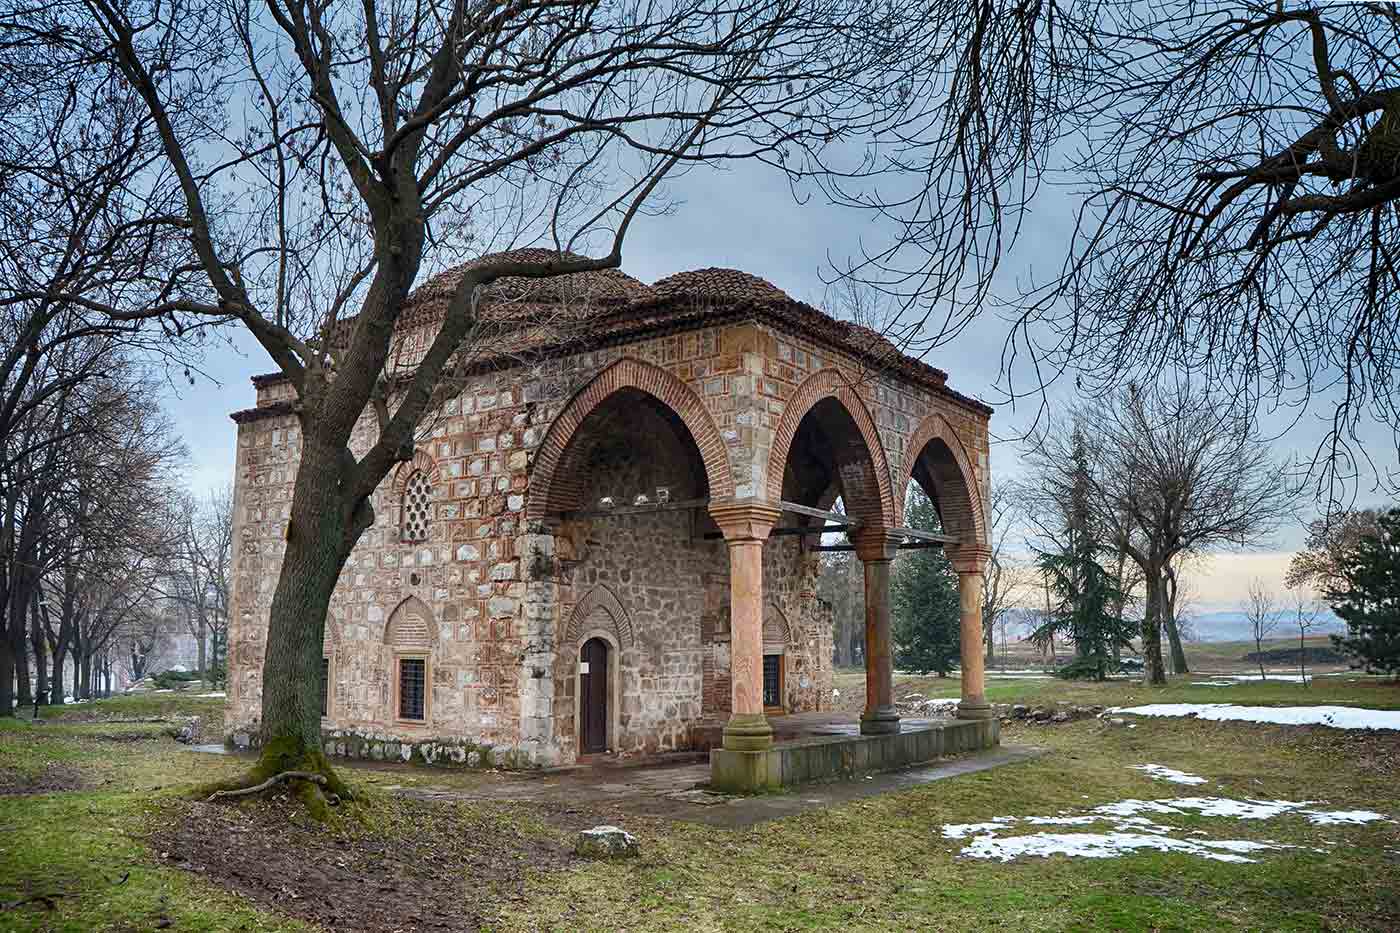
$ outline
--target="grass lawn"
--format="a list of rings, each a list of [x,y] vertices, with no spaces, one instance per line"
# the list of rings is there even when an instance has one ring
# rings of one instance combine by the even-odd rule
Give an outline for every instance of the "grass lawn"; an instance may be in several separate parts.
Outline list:
[[[963,857],[968,840],[944,838],[942,826],[1006,817],[1075,814],[1115,801],[1195,796],[1301,801],[1326,810],[1373,810],[1400,820],[1400,734],[1145,718],[1132,731],[1086,720],[1052,726],[1008,725],[1002,741],[1043,746],[1048,753],[1035,760],[738,830],[627,817],[626,827],[642,838],[643,856],[626,862],[585,862],[567,855],[572,833],[604,815],[573,807],[555,810],[504,801],[469,805],[401,800],[369,786],[422,780],[456,784],[430,771],[354,770],[366,798],[323,826],[307,824],[295,810],[276,800],[239,807],[188,802],[187,787],[237,771],[239,760],[184,751],[160,724],[111,721],[208,710],[203,699],[164,695],[98,703],[67,709],[62,722],[0,724],[0,930],[302,930],[298,916],[337,929],[662,930],[946,929],[1069,930],[1400,930],[1400,824],[1315,825],[1297,813],[1257,821],[1186,814],[1151,816],[1187,838],[1264,842],[1298,847],[1253,853],[1254,863],[1227,863],[1179,853],[1142,852],[1115,858],[1024,857],[1007,863]],[[1040,680],[993,681],[988,691],[998,702],[1130,704],[1155,700],[1283,704],[1337,703],[1400,709],[1400,687],[1360,678],[1322,678],[1313,686],[1247,683],[1225,688],[1192,687],[1187,679],[1160,690],[1123,682],[1092,686]],[[1151,762],[1209,779],[1190,787],[1156,781],[1131,768]],[[957,679],[902,679],[896,692],[956,697]],[[7,906],[35,894],[53,898]]]

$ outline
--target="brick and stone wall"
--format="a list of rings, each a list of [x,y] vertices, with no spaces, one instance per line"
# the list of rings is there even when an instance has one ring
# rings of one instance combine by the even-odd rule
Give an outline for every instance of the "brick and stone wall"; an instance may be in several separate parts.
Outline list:
[[[605,496],[622,506],[664,487],[673,501],[709,495],[774,498],[770,460],[776,442],[790,435],[826,372],[839,371],[851,385],[843,398],[878,446],[885,481],[874,484],[890,519],[898,519],[913,457],[930,440],[952,444],[981,489],[988,472],[986,414],[889,375],[865,373],[853,357],[767,325],[743,322],[663,335],[476,376],[425,425],[416,458],[388,476],[372,500],[377,520],[352,552],[332,601],[326,639],[332,689],[325,725],[330,750],[345,754],[416,756],[469,763],[558,763],[576,755],[575,707],[578,638],[592,630],[613,634],[621,658],[616,748],[629,753],[680,749],[698,721],[724,722],[729,701],[726,547],[703,510],[558,521],[561,495],[572,510],[593,508]],[[296,418],[277,406],[291,396],[286,383],[262,380],[257,391],[260,413],[240,416],[235,499],[235,565],[230,636],[228,722],[231,733],[256,736],[267,620],[281,556],[300,439]],[[784,641],[786,703],[791,710],[821,709],[831,694],[831,616],[814,595],[818,561],[793,537],[775,537],[764,547],[765,631]],[[428,658],[427,718],[420,724],[397,719],[394,659],[406,651]],[[405,541],[402,500],[416,470],[429,479],[431,514],[423,538]],[[670,412],[631,394],[593,400],[585,390],[596,379],[637,386],[668,401]],[[351,447],[359,454],[372,444],[374,425],[367,416],[357,428]],[[424,622],[409,641],[390,621],[413,617]],[[584,457],[575,445],[597,442]]]

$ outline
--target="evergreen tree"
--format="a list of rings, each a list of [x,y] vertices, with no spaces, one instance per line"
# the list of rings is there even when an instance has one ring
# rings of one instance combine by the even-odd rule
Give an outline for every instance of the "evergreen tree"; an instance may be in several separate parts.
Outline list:
[[[1329,590],[1327,596],[1336,615],[1348,624],[1349,635],[1331,637],[1337,647],[1361,660],[1368,671],[1400,674],[1400,508],[1393,508],[1379,516],[1375,532],[1361,537],[1340,561],[1341,585]]]
[[[1038,551],[1037,564],[1044,575],[1055,601],[1041,625],[1031,633],[1031,641],[1043,650],[1057,636],[1073,643],[1077,658],[1062,672],[1068,676],[1091,676],[1104,680],[1120,649],[1130,645],[1137,625],[1124,619],[1122,611],[1128,597],[1121,589],[1117,577],[1105,570],[1099,561],[1099,555],[1110,551],[1097,540],[1088,501],[1090,490],[1086,453],[1081,435],[1076,430],[1072,449],[1073,475],[1066,511],[1064,544],[1059,552]]]
[[[923,674],[935,672],[944,677],[955,665],[960,655],[960,615],[958,583],[951,564],[940,549],[928,548],[908,552],[895,562],[891,578],[892,621],[895,667]],[[942,529],[933,503],[916,485],[905,513],[909,527],[934,532]]]

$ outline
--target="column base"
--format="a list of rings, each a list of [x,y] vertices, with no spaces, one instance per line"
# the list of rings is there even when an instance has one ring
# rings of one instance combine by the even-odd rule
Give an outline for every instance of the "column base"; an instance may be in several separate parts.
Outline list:
[[[893,706],[882,706],[871,709],[867,709],[862,715],[860,723],[860,732],[864,735],[894,734],[900,732],[900,718]]]
[[[760,714],[733,714],[723,730],[722,744],[724,749],[732,751],[761,751],[771,748],[773,744],[773,731],[765,716]]]
[[[983,700],[963,701],[959,703],[957,710],[957,718],[967,720],[981,720],[994,718],[994,712],[990,704]]]

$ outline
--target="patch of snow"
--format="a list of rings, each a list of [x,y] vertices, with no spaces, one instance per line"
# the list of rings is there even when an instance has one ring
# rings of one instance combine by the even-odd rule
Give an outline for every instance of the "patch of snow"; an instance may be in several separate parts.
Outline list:
[[[1384,815],[1372,811],[1357,810],[1353,811],[1304,811],[1309,821],[1317,825],[1365,824],[1371,822],[1384,821],[1389,822]]]
[[[1248,800],[1214,797],[1182,797],[1155,800],[1130,799],[1102,805],[1080,815],[1064,810],[1059,816],[996,817],[987,822],[943,825],[942,834],[946,839],[972,839],[960,852],[965,857],[1010,861],[1019,857],[1061,854],[1072,857],[1110,858],[1144,849],[1188,854],[1217,861],[1254,862],[1246,854],[1299,847],[1268,841],[1190,839],[1208,834],[1203,830],[1161,825],[1140,814],[1175,815],[1194,813],[1205,816],[1261,821],[1289,813],[1302,816],[1315,825],[1361,824],[1388,820],[1384,815],[1370,811],[1326,811],[1307,809],[1312,801]],[[1061,833],[1041,832],[1025,835],[998,836],[1018,823],[1033,826],[1088,826],[1098,823],[1109,824],[1110,832]]]
[[[1157,764],[1143,764],[1145,765],[1134,766],[1133,770],[1141,771],[1156,779],[1163,780],[1179,784],[1192,785],[1203,784],[1207,782],[1206,778],[1187,773]]]
[[[198,697],[205,698],[222,698],[226,697],[226,692],[217,691],[197,695]]]
[[[1056,854],[1085,858],[1113,858],[1142,849],[1189,854],[1215,861],[1241,863],[1251,863],[1257,860],[1236,853],[1288,848],[1292,846],[1268,842],[1253,842],[1241,840],[1200,841],[1124,832],[1106,833],[1039,833],[1023,836],[1003,837],[981,836],[964,848],[961,854],[966,857],[997,860],[1007,862],[1023,856],[1047,857]]]
[[[981,823],[961,824],[947,824],[942,827],[942,833],[945,838],[954,839],[961,839],[971,835],[993,832],[1017,821],[1015,817],[996,817],[993,821]]]
[[[1267,707],[1215,703],[1160,703],[1129,707],[1118,707],[1108,710],[1108,714],[1125,714],[1159,717],[1179,717],[1192,715],[1201,719],[1217,721],[1239,721],[1286,725],[1322,725],[1342,729],[1377,729],[1400,730],[1400,711],[1330,706]]]

